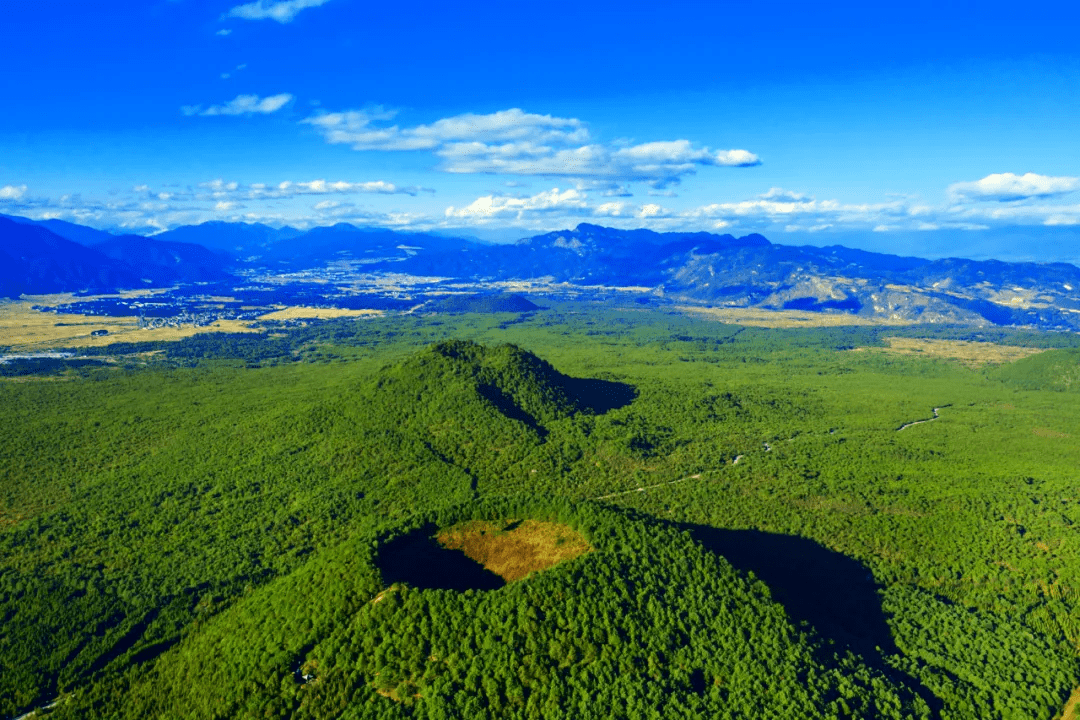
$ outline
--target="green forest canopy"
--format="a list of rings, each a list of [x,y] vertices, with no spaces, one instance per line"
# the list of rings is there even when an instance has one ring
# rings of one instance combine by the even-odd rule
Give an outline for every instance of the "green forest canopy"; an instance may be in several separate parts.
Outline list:
[[[581,716],[789,714],[816,717],[1051,717],[1078,682],[1077,447],[1080,407],[1057,387],[1067,350],[1043,353],[1002,368],[972,370],[948,361],[847,352],[880,341],[877,329],[748,330],[657,313],[574,307],[523,316],[444,316],[319,323],[272,338],[193,338],[147,360],[109,348],[114,365],[35,368],[55,380],[0,383],[5,419],[0,428],[0,713],[12,714],[62,696],[57,717],[455,716],[554,717],[574,706]],[[386,537],[430,523],[514,515],[562,519],[585,532],[598,551],[496,590],[460,592],[404,585],[371,604],[387,587],[375,560]],[[1068,338],[1032,335],[1031,344],[1067,345]],[[940,408],[939,419],[896,431]]]

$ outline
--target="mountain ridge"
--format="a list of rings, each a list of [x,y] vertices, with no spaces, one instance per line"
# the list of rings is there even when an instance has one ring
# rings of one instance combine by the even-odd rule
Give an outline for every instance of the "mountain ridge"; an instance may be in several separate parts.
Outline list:
[[[1065,262],[1038,263],[952,258],[931,259],[874,252],[842,246],[779,245],[756,233],[740,236],[702,232],[658,232],[647,229],[624,230],[586,223],[501,245],[425,232],[406,232],[341,223],[304,231],[256,224],[212,222],[177,228],[140,241],[138,236],[111,236],[89,249],[107,249],[116,265],[104,264],[115,277],[112,286],[145,287],[147,283],[195,282],[230,279],[229,272],[267,273],[334,270],[338,273],[393,274],[446,279],[477,284],[515,280],[538,280],[582,286],[635,287],[660,299],[706,306],[838,313],[893,321],[990,325],[1017,325],[1080,331],[1080,268]],[[106,288],[110,282],[90,282],[95,273],[85,267],[51,283],[27,280],[17,287],[8,279],[4,294]],[[16,227],[39,227],[57,240],[62,236],[25,217],[21,225],[11,218],[0,232],[0,249]],[[60,228],[74,237],[78,227],[69,223]],[[72,244],[72,257],[88,258]],[[102,232],[87,228],[84,238]]]

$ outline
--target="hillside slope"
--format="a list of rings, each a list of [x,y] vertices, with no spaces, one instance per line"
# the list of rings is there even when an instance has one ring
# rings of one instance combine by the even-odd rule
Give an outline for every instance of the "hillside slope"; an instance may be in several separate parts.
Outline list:
[[[5,218],[0,218],[0,297],[17,297],[22,294],[41,294],[85,290],[104,292],[122,288],[143,287],[147,285],[135,270],[123,263],[114,260],[95,250],[65,239],[43,227],[15,222]]]

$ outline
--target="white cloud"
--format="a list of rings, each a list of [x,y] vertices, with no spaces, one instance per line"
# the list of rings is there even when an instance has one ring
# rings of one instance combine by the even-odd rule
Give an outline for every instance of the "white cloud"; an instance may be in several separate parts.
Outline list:
[[[228,183],[221,178],[202,183],[198,186],[217,192],[232,191],[237,190],[240,184],[234,181]]]
[[[526,215],[539,212],[544,213],[564,212],[570,210],[582,210],[588,208],[587,195],[573,188],[561,192],[558,187],[524,198],[498,196],[487,196],[478,198],[469,205],[461,208],[448,207],[445,212],[446,218],[469,219],[483,222],[498,218],[524,219]]]
[[[470,113],[439,120],[431,124],[402,129],[398,126],[378,126],[373,123],[391,120],[397,113],[378,107],[372,109],[320,114],[301,121],[318,129],[330,144],[350,144],[355,150],[432,150],[447,144],[476,143],[480,139],[490,142],[503,142],[524,152],[539,142],[578,142],[587,138],[588,132],[579,120],[527,113],[515,108],[486,115],[479,115]]]
[[[321,6],[330,0],[258,0],[230,8],[225,17],[232,17],[251,20],[271,19],[283,24],[291,22],[301,10]]]
[[[181,112],[187,116],[233,116],[249,114],[268,114],[276,112],[293,100],[293,95],[286,93],[261,98],[255,94],[240,95],[224,104],[211,106],[204,109],[201,105],[189,106],[181,106]]]
[[[623,217],[631,214],[630,203],[613,201],[600,204],[593,209],[593,215],[600,217]]]
[[[758,196],[761,199],[770,201],[795,203],[814,199],[810,196],[776,187],[772,187],[769,191]]]
[[[637,214],[638,217],[644,219],[670,216],[671,212],[659,205],[650,203],[641,206]]]
[[[352,182],[342,181],[328,181],[320,179],[304,182],[283,181],[276,185],[254,184],[246,187],[245,192],[249,198],[272,198],[293,197],[299,195],[343,194],[356,193],[387,194],[404,194],[414,196],[422,192],[435,192],[431,189],[415,186],[402,187],[383,181]]]
[[[751,166],[761,162],[754,154],[742,150],[712,151],[705,147],[695,148],[686,139],[619,148],[596,144],[559,148],[525,142],[497,144],[478,142],[446,144],[435,151],[445,162],[443,169],[455,173],[499,172],[508,174],[558,176],[572,178],[606,178],[614,185],[621,181],[645,181],[658,188],[678,183],[682,176],[694,173],[699,166]]]
[[[0,188],[0,200],[18,200],[23,197],[27,189],[26,185],[17,186],[7,185]]]
[[[991,174],[977,181],[955,183],[949,187],[949,193],[956,200],[988,200],[1004,202],[1036,198],[1044,198],[1067,194],[1080,188],[1080,177],[1061,176],[1057,177],[1047,176],[1029,172],[1023,175],[1008,173]]]
[[[220,29],[214,34],[224,37],[229,35],[233,32],[232,31],[231,29]]]
[[[694,172],[701,166],[750,166],[760,164],[759,157],[745,150],[714,150],[682,140],[652,142],[626,146],[617,146],[592,143],[585,123],[579,119],[527,113],[517,107],[485,115],[469,113],[442,119],[430,124],[407,127],[387,124],[396,114],[381,108],[319,114],[301,121],[317,129],[329,143],[350,145],[355,150],[399,151],[414,150],[432,151],[443,160],[442,170],[454,173],[497,173],[571,178],[578,181],[602,179],[615,195],[629,194],[619,183],[629,181],[645,181],[659,187],[678,182],[680,177]]]

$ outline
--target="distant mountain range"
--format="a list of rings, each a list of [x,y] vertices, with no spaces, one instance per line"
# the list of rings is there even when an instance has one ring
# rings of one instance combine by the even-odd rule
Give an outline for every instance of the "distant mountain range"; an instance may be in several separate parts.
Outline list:
[[[836,245],[827,247],[778,245],[757,234],[739,237],[706,233],[658,233],[647,230],[621,230],[588,224],[500,245],[430,233],[405,233],[340,224],[306,231],[255,224],[213,222],[179,228],[148,238],[133,235],[115,236],[71,223],[0,217],[0,294],[8,296],[49,292],[171,285],[176,283],[226,281],[239,271],[292,272],[348,262],[366,272],[388,272],[459,279],[475,282],[542,278],[579,285],[635,286],[651,297],[724,307],[752,307],[842,313],[899,320],[986,325],[1032,325],[1049,328],[1080,329],[1080,268],[1066,263],[1012,263],[993,260],[925,259],[869,252]]]
[[[231,257],[211,251],[200,245],[162,241],[135,235],[114,235],[66,222],[50,220],[37,223],[25,219],[0,216],[0,297],[17,297],[23,294],[38,294],[79,291],[110,292],[120,289],[167,287],[180,283],[236,280],[225,268],[235,264]]]

